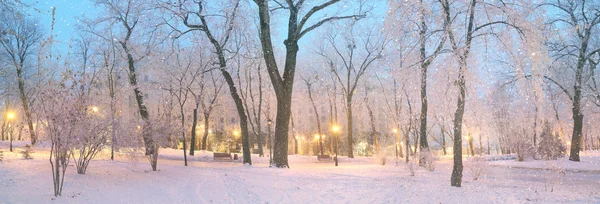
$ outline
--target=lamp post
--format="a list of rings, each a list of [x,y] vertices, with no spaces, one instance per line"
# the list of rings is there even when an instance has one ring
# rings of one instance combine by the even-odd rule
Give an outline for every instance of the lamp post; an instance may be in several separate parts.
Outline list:
[[[333,134],[334,132],[334,137],[336,141],[335,148],[335,156],[334,160],[335,162],[335,166],[338,166],[338,148],[339,140],[339,136],[338,131],[339,133],[339,127],[336,125],[335,124],[332,128]]]
[[[271,137],[271,130],[272,120],[270,119],[268,119],[267,124],[267,134],[269,142],[269,157],[270,155],[269,162],[269,166],[272,166],[272,151],[273,153],[272,149],[273,147]]]
[[[10,152],[13,152],[13,147],[12,143],[13,139],[12,132],[13,132],[12,121],[15,117],[15,114],[11,112],[9,112],[8,114],[7,112],[7,117],[9,125],[9,146]]]

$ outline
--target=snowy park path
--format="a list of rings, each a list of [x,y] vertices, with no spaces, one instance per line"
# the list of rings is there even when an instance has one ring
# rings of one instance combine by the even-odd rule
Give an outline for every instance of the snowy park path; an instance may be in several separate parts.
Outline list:
[[[332,163],[318,163],[314,157],[300,156],[290,156],[291,169],[277,169],[268,167],[268,158],[254,157],[255,166],[245,166],[239,163],[221,162],[206,162],[192,161],[188,167],[184,167],[181,161],[173,159],[159,159],[159,171],[155,172],[148,171],[149,166],[143,157],[137,163],[121,158],[117,161],[98,160],[91,163],[86,175],[77,175],[74,167],[70,167],[67,173],[62,197],[54,199],[47,156],[44,152],[37,151],[34,160],[22,160],[16,155],[8,154],[5,161],[0,164],[0,203],[408,203],[508,203],[541,202],[546,203],[567,202],[600,203],[600,174],[589,172],[569,172],[559,178],[554,192],[545,191],[546,176],[549,172],[541,170],[492,166],[479,180],[474,181],[466,170],[462,188],[449,187],[450,163],[446,160],[439,161],[435,172],[419,169],[415,177],[410,176],[404,164],[394,165],[392,161],[385,166],[376,165],[371,158],[342,159],[339,167],[334,167]]]

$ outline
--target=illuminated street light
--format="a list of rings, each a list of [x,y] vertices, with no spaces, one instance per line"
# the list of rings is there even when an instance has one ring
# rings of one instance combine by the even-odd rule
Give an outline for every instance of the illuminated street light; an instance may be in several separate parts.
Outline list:
[[[11,120],[15,118],[15,114],[11,112],[10,112],[8,113],[7,114],[7,119]]]
[[[338,166],[338,155],[339,135],[338,133],[340,130],[339,126],[335,125],[332,126],[332,132],[333,130],[335,141],[336,139],[335,146],[335,156],[334,161],[335,159],[335,166]]]
[[[12,144],[13,138],[12,131],[13,133],[12,121],[15,117],[15,114],[12,112],[8,112],[7,115],[8,122],[9,128],[9,136],[10,144],[9,146],[10,152],[13,152],[13,146]]]
[[[94,106],[93,105],[92,110],[94,113],[95,113],[99,111],[98,107]]]

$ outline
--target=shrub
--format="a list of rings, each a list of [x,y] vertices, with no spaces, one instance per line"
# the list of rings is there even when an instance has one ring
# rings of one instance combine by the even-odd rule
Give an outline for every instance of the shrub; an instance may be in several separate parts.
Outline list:
[[[434,155],[432,151],[423,151],[425,152],[420,152],[419,155],[420,159],[426,163],[423,164],[426,169],[430,171],[434,171],[435,169],[435,160],[437,159],[435,155]]]
[[[379,153],[375,154],[376,159],[376,163],[380,165],[385,165],[387,160],[387,155],[385,151],[380,151]]]
[[[567,172],[555,162],[554,161],[550,161],[546,163],[548,169],[548,173],[546,175],[546,181],[544,185],[545,187],[545,191],[548,191],[553,192],[555,185],[558,183],[560,176],[564,176]]]
[[[479,177],[487,172],[489,166],[485,158],[481,156],[474,156],[476,157],[472,157],[467,160],[467,164],[466,166],[469,172],[473,178],[473,180],[478,180]]]
[[[417,170],[419,165],[418,164],[418,158],[415,156],[413,156],[407,163],[407,169],[408,169],[411,176],[415,176]]]

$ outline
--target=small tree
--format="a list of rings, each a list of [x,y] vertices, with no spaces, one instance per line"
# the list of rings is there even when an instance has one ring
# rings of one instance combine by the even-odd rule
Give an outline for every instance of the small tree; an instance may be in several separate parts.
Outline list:
[[[44,91],[41,92],[41,104],[42,116],[46,121],[43,128],[47,138],[49,138],[51,143],[50,156],[49,161],[52,168],[52,172],[54,192],[55,196],[61,196],[64,179],[64,176],[70,160],[71,153],[78,131],[79,121],[83,121],[85,117],[85,107],[79,96],[75,91],[79,85],[76,80],[71,80],[72,73],[66,72],[61,81],[49,82]]]
[[[540,141],[537,150],[537,154],[543,158],[541,159],[550,160],[555,160],[565,155],[566,147],[563,145],[561,140],[557,134],[553,134],[550,124],[546,121],[544,124],[542,131],[540,135]]]

